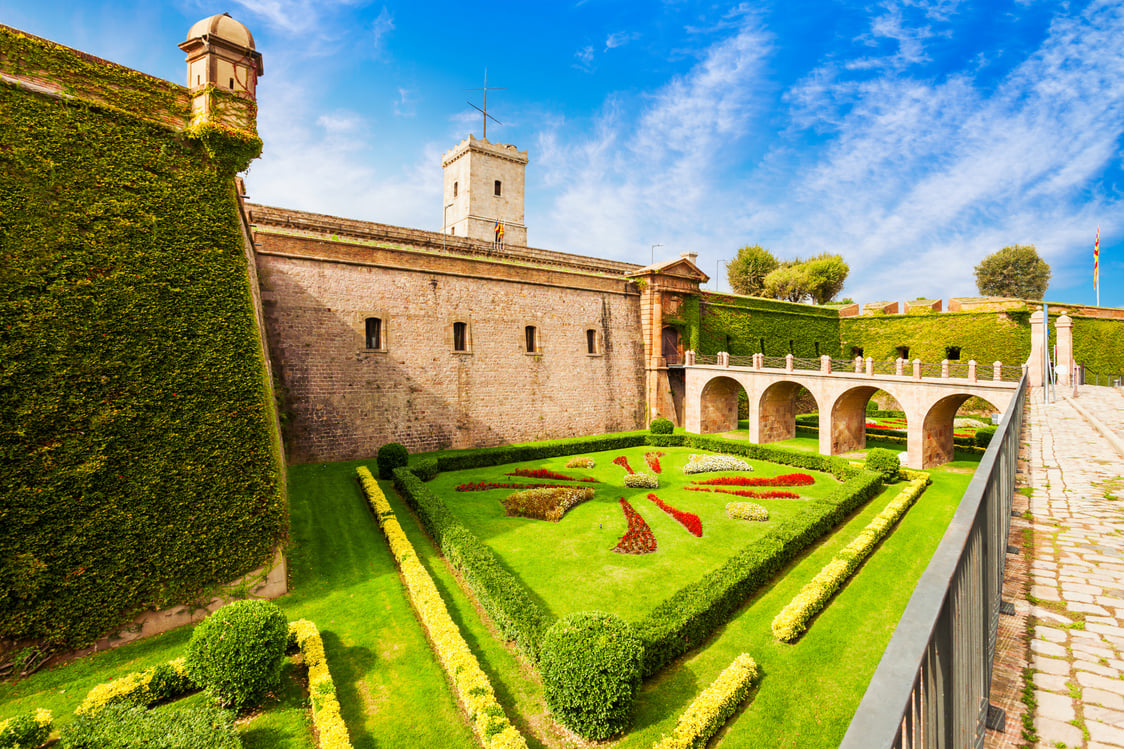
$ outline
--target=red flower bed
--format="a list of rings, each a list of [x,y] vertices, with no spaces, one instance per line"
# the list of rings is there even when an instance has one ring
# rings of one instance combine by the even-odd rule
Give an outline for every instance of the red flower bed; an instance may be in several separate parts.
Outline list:
[[[504,475],[515,476],[532,478],[587,482],[592,483],[600,483],[597,479],[591,477],[577,478],[543,469],[518,469]]]
[[[814,484],[815,480],[811,475],[803,473],[789,473],[770,478],[732,477],[720,477],[699,481],[692,481],[693,484],[708,485],[754,486],[804,486]]]
[[[650,528],[646,522],[635,510],[626,499],[620,497],[619,501],[628,522],[628,530],[613,550],[614,552],[632,554],[642,554],[654,552],[657,547],[655,538]]]
[[[695,514],[680,511],[666,504],[655,495],[651,493],[646,497],[653,502],[661,509],[673,517],[693,535],[697,537],[702,537],[702,527],[700,518]]]
[[[613,459],[613,463],[624,468],[628,474],[633,474],[634,472],[630,466],[626,457],[624,456],[619,456]]]
[[[718,488],[712,488],[700,486],[686,486],[685,489],[693,491],[714,492],[725,493],[743,497],[763,499],[775,498],[778,499],[799,499],[800,495],[792,492],[782,491],[767,491],[761,492],[749,490],[738,490]]]
[[[570,488],[566,485],[554,484],[532,484],[482,482],[464,483],[456,487],[456,491],[466,492],[467,491],[483,491],[502,488],[505,489],[515,489],[520,490],[534,488]]]
[[[659,458],[665,455],[665,453],[658,451],[645,453],[645,459],[650,469],[656,474],[661,474],[661,468]]]

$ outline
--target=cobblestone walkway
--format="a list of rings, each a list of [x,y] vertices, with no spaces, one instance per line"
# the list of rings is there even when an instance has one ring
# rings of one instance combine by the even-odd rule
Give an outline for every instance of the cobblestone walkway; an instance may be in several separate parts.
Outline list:
[[[1107,387],[1082,387],[1074,402],[1065,398],[1060,388],[1057,403],[1044,404],[1040,388],[1033,392],[1029,406],[1028,483],[1033,489],[1029,502],[1034,549],[1029,554],[1029,593],[1005,589],[1005,598],[1026,598],[1033,627],[1029,641],[1029,665],[1033,672],[1033,692],[1037,705],[1033,722],[1041,747],[1124,748],[1124,458],[1078,409],[1083,409],[1124,440],[1124,393]]]

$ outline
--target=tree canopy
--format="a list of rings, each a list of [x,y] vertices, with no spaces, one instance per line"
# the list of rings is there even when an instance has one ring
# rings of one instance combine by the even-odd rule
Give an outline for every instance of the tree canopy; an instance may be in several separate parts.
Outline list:
[[[779,262],[769,250],[758,245],[740,247],[735,258],[727,264],[728,280],[732,291],[739,294],[759,296],[764,293],[764,283],[765,277],[779,266]]]
[[[1024,299],[1041,299],[1046,292],[1052,272],[1049,266],[1038,254],[1034,245],[1014,245],[1005,247],[983,259],[975,268],[978,291],[983,295],[1009,297]]]

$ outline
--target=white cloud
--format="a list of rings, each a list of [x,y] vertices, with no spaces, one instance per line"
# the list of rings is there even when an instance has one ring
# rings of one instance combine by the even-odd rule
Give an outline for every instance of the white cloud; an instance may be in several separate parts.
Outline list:
[[[640,32],[622,32],[610,33],[607,37],[605,43],[605,51],[620,47],[643,36]]]
[[[588,45],[576,51],[574,56],[576,61],[572,66],[585,72],[590,72],[593,70],[594,50],[592,45]]]
[[[373,49],[376,55],[383,51],[386,37],[395,29],[393,18],[386,7],[384,6],[377,17],[372,24]]]

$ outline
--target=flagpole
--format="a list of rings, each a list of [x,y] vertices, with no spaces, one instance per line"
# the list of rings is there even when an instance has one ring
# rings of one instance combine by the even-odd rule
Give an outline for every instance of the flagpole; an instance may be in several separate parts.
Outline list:
[[[1100,308],[1099,283],[1099,226],[1097,227],[1094,254],[1094,286],[1096,298],[1096,306]]]

